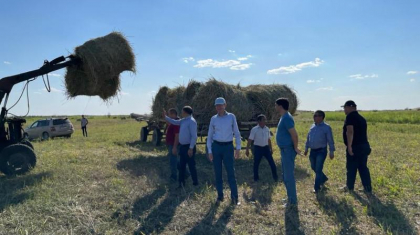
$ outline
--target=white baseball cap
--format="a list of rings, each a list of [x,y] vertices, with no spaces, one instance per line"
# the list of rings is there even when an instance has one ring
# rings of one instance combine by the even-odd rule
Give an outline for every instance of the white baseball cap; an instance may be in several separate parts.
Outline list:
[[[218,97],[217,99],[216,97],[215,104],[216,105],[221,105],[226,104],[226,102],[224,98],[222,97]]]

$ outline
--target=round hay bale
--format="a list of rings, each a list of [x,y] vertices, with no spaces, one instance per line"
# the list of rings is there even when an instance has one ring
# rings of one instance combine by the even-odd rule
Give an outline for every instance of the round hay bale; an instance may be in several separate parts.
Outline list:
[[[105,36],[93,39],[88,41],[81,46],[75,48],[75,56],[81,59],[82,63],[80,65],[68,66],[65,78],[65,82],[68,97],[74,97],[80,95],[94,96],[97,95],[106,100],[116,95],[120,88],[120,73],[127,71],[135,72],[135,57],[132,49],[129,43],[121,33],[117,32],[113,32]]]
[[[182,109],[185,105],[188,105],[186,100],[185,99],[185,95],[184,95],[186,88],[183,86],[178,86],[170,90],[169,88],[169,90],[167,94],[167,104],[165,108],[167,110],[171,108],[175,108],[180,116]]]
[[[203,83],[199,82],[198,82],[194,80],[190,80],[186,88],[185,93],[185,100],[190,101],[192,101],[194,97],[198,92]]]
[[[253,120],[256,120],[256,117],[260,114],[266,114],[267,120],[274,121],[278,121],[280,117],[278,113],[275,109],[275,100],[279,98],[283,97],[288,99],[290,103],[289,111],[292,115],[297,111],[298,101],[295,92],[290,88],[286,85],[274,84],[272,85],[251,85],[246,88],[246,95],[249,101],[252,105]]]
[[[194,110],[194,116],[198,122],[204,123],[208,123],[212,116],[216,114],[216,111],[214,105],[214,100],[218,97],[225,97],[227,104],[227,111],[234,113],[238,120],[245,121],[251,120],[253,114],[249,111],[252,107],[247,98],[243,88],[238,85],[236,86],[224,83],[213,78],[200,87],[198,93],[194,97],[192,102],[192,106]]]
[[[152,117],[155,118],[160,118],[162,114],[162,110],[166,108],[167,104],[167,94],[169,90],[170,89],[166,86],[162,86],[164,87],[160,87],[158,91],[153,99],[152,104]]]

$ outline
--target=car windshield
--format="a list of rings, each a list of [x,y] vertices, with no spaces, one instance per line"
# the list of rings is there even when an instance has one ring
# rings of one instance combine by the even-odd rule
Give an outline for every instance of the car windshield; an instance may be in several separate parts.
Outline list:
[[[39,122],[37,121],[33,123],[30,127],[30,128],[34,128],[37,127]]]

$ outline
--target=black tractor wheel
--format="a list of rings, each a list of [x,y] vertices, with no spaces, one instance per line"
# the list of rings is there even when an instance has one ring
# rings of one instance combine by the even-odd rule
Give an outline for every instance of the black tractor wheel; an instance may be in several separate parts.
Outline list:
[[[25,145],[29,147],[33,150],[34,150],[34,148],[32,144],[29,140],[25,139],[21,141],[20,144]]]
[[[148,128],[146,127],[142,127],[140,133],[140,141],[143,142],[147,142],[148,130]]]
[[[162,131],[161,133],[160,129],[157,128],[153,130],[152,141],[152,142],[155,146],[159,146],[161,142],[162,136]]]
[[[49,133],[47,132],[43,132],[42,135],[41,139],[44,140],[48,140],[49,138]]]
[[[36,164],[36,156],[34,152],[31,148],[26,145],[22,144],[15,144],[7,147],[2,150],[0,154],[0,171],[7,175],[23,174],[27,172],[33,168]]]

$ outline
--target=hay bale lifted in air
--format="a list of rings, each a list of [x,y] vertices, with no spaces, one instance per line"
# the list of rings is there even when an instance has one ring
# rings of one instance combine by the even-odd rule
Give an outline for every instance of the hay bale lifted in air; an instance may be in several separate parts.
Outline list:
[[[88,41],[81,46],[75,48],[74,55],[82,60],[81,64],[68,67],[65,77],[65,81],[68,97],[74,97],[80,95],[95,96],[97,95],[106,101],[117,94],[120,88],[120,73],[127,71],[135,72],[135,56],[129,43],[121,33],[113,32],[105,36],[93,39]]]
[[[154,99],[152,107],[153,114],[153,118],[161,119],[162,109],[176,108],[180,112],[183,106],[188,105],[192,106],[194,110],[194,116],[199,123],[208,123],[211,117],[216,114],[214,104],[214,100],[218,97],[224,97],[227,102],[227,110],[235,114],[238,121],[255,121],[258,114],[266,114],[268,121],[279,121],[279,115],[275,109],[275,99],[283,97],[288,98],[290,103],[289,111],[293,114],[297,111],[298,100],[294,91],[286,85],[275,84],[269,85],[251,85],[247,87],[242,87],[239,85],[233,85],[222,82],[212,78],[205,83],[201,83],[191,80],[186,89],[181,86],[172,89],[165,87],[161,87]]]

